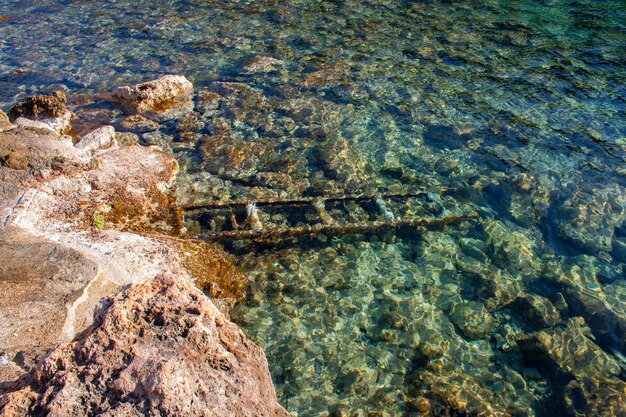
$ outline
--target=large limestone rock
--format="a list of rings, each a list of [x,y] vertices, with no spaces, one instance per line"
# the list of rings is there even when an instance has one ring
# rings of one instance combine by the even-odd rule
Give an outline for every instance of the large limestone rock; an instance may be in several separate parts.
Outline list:
[[[35,409],[49,416],[114,416],[118,417],[151,415],[170,416],[288,416],[287,412],[277,403],[263,350],[247,339],[239,329],[225,318],[208,298],[188,281],[170,276],[160,276],[150,283],[133,286],[112,300],[99,323],[78,340],[57,348],[40,363],[29,386],[0,398],[0,406],[4,413],[15,416],[25,416]]]
[[[83,138],[85,146],[75,146],[71,138],[46,129],[12,125],[0,135],[0,395],[8,394],[0,400],[0,415],[21,416],[42,413],[48,415],[149,415],[149,407],[157,409],[152,415],[205,415],[215,409],[215,415],[258,415],[256,408],[269,415],[285,415],[276,402],[263,352],[244,337],[218,308],[226,309],[243,289],[244,276],[220,249],[175,237],[183,225],[170,189],[179,167],[173,158],[155,147],[117,146],[108,127]],[[107,305],[102,301],[129,285],[148,282],[161,273],[177,279],[164,278],[153,285],[135,287],[116,301],[96,327],[91,326]],[[172,327],[158,325],[160,321],[133,321],[133,313],[141,311],[172,314]],[[45,358],[32,378],[33,368],[42,354],[60,343],[61,347]],[[220,300],[207,298],[190,285],[194,281]],[[132,396],[150,398],[149,403],[121,403]],[[109,387],[106,380],[118,381]],[[118,321],[123,315],[131,321]],[[127,345],[115,345],[123,339]],[[188,400],[198,397],[197,403]]]
[[[150,238],[111,229],[117,227],[143,226],[158,218],[165,224],[167,217],[162,215],[169,187],[178,169],[176,162],[170,157],[155,149],[136,146],[108,150],[97,154],[75,147],[70,137],[59,135],[48,130],[35,130],[17,126],[0,134],[0,296],[0,355],[6,365],[0,366],[0,382],[13,380],[32,367],[37,357],[56,343],[68,341],[92,323],[93,313],[101,299],[114,293],[129,283],[146,281],[161,272],[177,272],[187,277],[179,247],[158,237]],[[112,230],[98,230],[93,222],[101,217],[100,226]]]
[[[193,84],[183,76],[177,75],[166,75],[154,80],[132,86],[118,87],[112,94],[112,99],[125,111],[132,114],[137,113],[157,113],[167,111],[180,104],[191,100],[191,96],[193,92]]]

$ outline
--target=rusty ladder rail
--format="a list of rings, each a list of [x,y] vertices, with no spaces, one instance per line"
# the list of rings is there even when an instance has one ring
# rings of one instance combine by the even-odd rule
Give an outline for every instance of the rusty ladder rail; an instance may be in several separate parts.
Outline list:
[[[436,226],[441,226],[477,217],[477,213],[436,217],[396,218],[392,211],[388,209],[384,199],[425,197],[430,193],[424,192],[381,194],[377,196],[371,195],[317,197],[308,197],[292,199],[270,199],[252,202],[239,200],[229,201],[209,201],[183,206],[184,211],[191,212],[230,209],[229,215],[234,230],[201,233],[200,237],[209,241],[266,240],[305,236],[325,235],[329,236],[364,233],[370,233],[401,228],[426,228]],[[264,227],[258,215],[257,206],[295,206],[306,205],[314,208],[321,222],[312,225],[300,226],[280,226],[268,228]],[[349,201],[374,201],[385,220],[366,221],[358,223],[342,224],[331,217],[326,210],[326,203],[343,202]],[[247,214],[245,222],[248,228],[240,229],[233,212],[235,207],[245,207]]]
[[[248,200],[206,201],[180,206],[185,211],[190,211],[225,208],[242,206],[246,206],[252,203],[258,206],[282,206],[305,205],[311,204],[317,202],[324,202],[322,203],[333,202],[362,201],[374,200],[378,198],[388,199],[397,198],[408,198],[423,197],[430,193],[423,191],[410,193],[383,193],[376,195],[333,196],[325,197],[305,197],[289,199],[272,198],[263,200],[252,201]]]
[[[234,230],[202,234],[200,238],[208,241],[219,242],[224,242],[240,240],[267,240],[294,237],[323,235],[332,236],[349,234],[370,233],[388,230],[392,230],[404,227],[411,228],[426,228],[437,226],[441,227],[443,226],[479,217],[477,213],[470,213],[470,214],[446,216],[435,218],[429,218],[423,217],[411,219],[402,219],[391,221],[371,221],[345,225],[320,223],[310,226],[282,227],[276,227],[264,229],[250,230]]]

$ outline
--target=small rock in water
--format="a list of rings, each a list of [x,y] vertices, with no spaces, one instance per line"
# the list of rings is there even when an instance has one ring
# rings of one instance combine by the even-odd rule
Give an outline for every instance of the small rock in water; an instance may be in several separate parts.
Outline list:
[[[180,75],[166,75],[155,80],[138,84],[132,87],[126,86],[117,88],[112,95],[112,99],[125,111],[129,113],[157,113],[166,111],[191,98],[193,91],[193,85],[188,79]]]
[[[67,101],[65,94],[61,91],[57,91],[50,95],[37,95],[27,97],[22,101],[13,106],[9,112],[9,117],[13,120],[17,119],[18,117],[33,118],[45,117],[54,118],[63,116],[67,110],[65,105]]]
[[[26,98],[12,107],[8,114],[9,118],[17,124],[28,128],[43,129],[52,131],[62,135],[71,131],[74,114],[66,108],[66,104],[67,100],[64,92],[60,91],[56,91],[51,95],[38,95],[26,97]]]
[[[93,150],[109,148],[115,144],[115,129],[111,126],[104,126],[89,133],[82,138],[75,146],[78,148],[86,150]]]
[[[131,115],[123,118],[120,124],[121,128],[130,130],[139,133],[154,131],[159,129],[159,124],[141,115],[135,114],[137,115]]]
[[[241,72],[250,74],[263,73],[267,73],[274,72],[280,69],[285,65],[284,61],[268,56],[263,56],[259,55],[245,60],[241,66]]]

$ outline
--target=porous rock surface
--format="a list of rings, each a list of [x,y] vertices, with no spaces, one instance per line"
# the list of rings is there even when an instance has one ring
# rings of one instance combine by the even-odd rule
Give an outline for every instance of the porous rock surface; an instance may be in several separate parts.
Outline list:
[[[99,323],[91,328],[82,338],[54,350],[39,364],[29,385],[0,399],[5,415],[22,416],[34,411],[50,416],[86,416],[91,415],[124,417],[149,415],[172,416],[287,416],[287,412],[277,404],[265,357],[261,349],[247,339],[239,329],[225,318],[208,298],[188,281],[171,276],[160,276],[151,282],[133,286],[111,300]]]
[[[40,95],[30,96],[13,106],[10,110],[8,116],[12,120],[18,125],[43,129],[61,134],[65,134],[71,131],[74,114],[66,108],[67,99],[63,91],[57,91],[50,95]]]
[[[112,379],[120,377],[115,389],[130,395],[154,397],[142,406],[119,405],[111,415],[260,415],[249,407],[285,413],[276,402],[263,352],[249,341],[217,308],[230,303],[205,297],[190,283],[199,277],[187,267],[195,263],[187,240],[175,237],[181,226],[170,189],[178,171],[177,161],[158,148],[133,145],[119,147],[113,127],[106,127],[78,139],[76,147],[72,138],[42,126],[35,120],[19,117],[24,123],[11,123],[0,116],[0,256],[0,416],[49,415],[98,415],[113,406],[112,400],[102,398],[102,408],[80,409],[80,405],[92,407],[98,381],[85,382],[88,375],[110,373]],[[140,304],[157,294],[169,294],[173,297],[145,308],[169,312],[190,325],[188,332],[175,328],[160,329],[158,322],[118,324],[117,318],[143,310]],[[237,275],[236,271],[220,248],[202,247],[204,258],[214,260],[201,271],[209,281],[212,264],[222,283],[230,280],[218,270]],[[145,283],[162,274],[168,275],[151,285],[135,287],[114,302],[105,319],[97,320],[107,303],[103,301],[128,285]],[[233,373],[222,370],[210,374],[198,367],[209,359],[220,361],[225,358]],[[201,407],[181,393],[195,393],[205,402],[204,412],[193,413]],[[220,391],[233,401],[210,404],[212,392]],[[113,356],[96,357],[115,346],[120,347],[113,351],[126,356],[116,363]],[[124,364],[133,365],[126,374],[113,375]],[[144,372],[132,375],[139,383],[128,385],[131,369]],[[258,401],[234,403],[237,395]],[[158,396],[160,411],[149,414]],[[176,388],[181,395],[162,396]],[[50,356],[44,353],[61,344]],[[199,339],[181,340],[195,334]],[[132,309],[122,314],[123,308],[133,305]],[[140,329],[147,338],[138,337]]]
[[[129,113],[156,113],[168,110],[180,103],[189,100],[193,91],[193,84],[183,76],[177,75],[166,75],[157,79],[132,86],[117,87],[112,95],[112,99],[124,110]]]

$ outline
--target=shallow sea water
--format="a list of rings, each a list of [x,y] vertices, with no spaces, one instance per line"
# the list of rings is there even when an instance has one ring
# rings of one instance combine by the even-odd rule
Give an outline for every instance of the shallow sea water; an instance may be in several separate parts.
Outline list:
[[[447,226],[356,235],[291,239],[263,243],[235,242],[225,247],[238,256],[251,281],[247,297],[231,312],[234,320],[265,349],[280,402],[295,416],[441,415],[464,416],[623,416],[626,397],[626,122],[626,7],[622,1],[145,1],[47,1],[4,0],[0,5],[0,105],[5,111],[19,97],[59,88],[69,88],[69,99],[85,130],[113,119],[116,129],[145,144],[157,144],[176,155],[182,167],[178,190],[180,201],[295,199],[300,197],[370,195],[381,196],[395,216],[437,216],[477,213],[479,217]],[[97,94],[169,73],[183,73],[196,85],[195,108],[141,123],[129,120]],[[258,208],[265,227],[316,223],[315,213],[302,207]],[[341,202],[327,208],[330,215],[350,224],[383,216],[372,203]],[[226,227],[218,212],[189,219],[189,230],[197,234]],[[418,191],[431,192],[424,198],[384,198]]]

